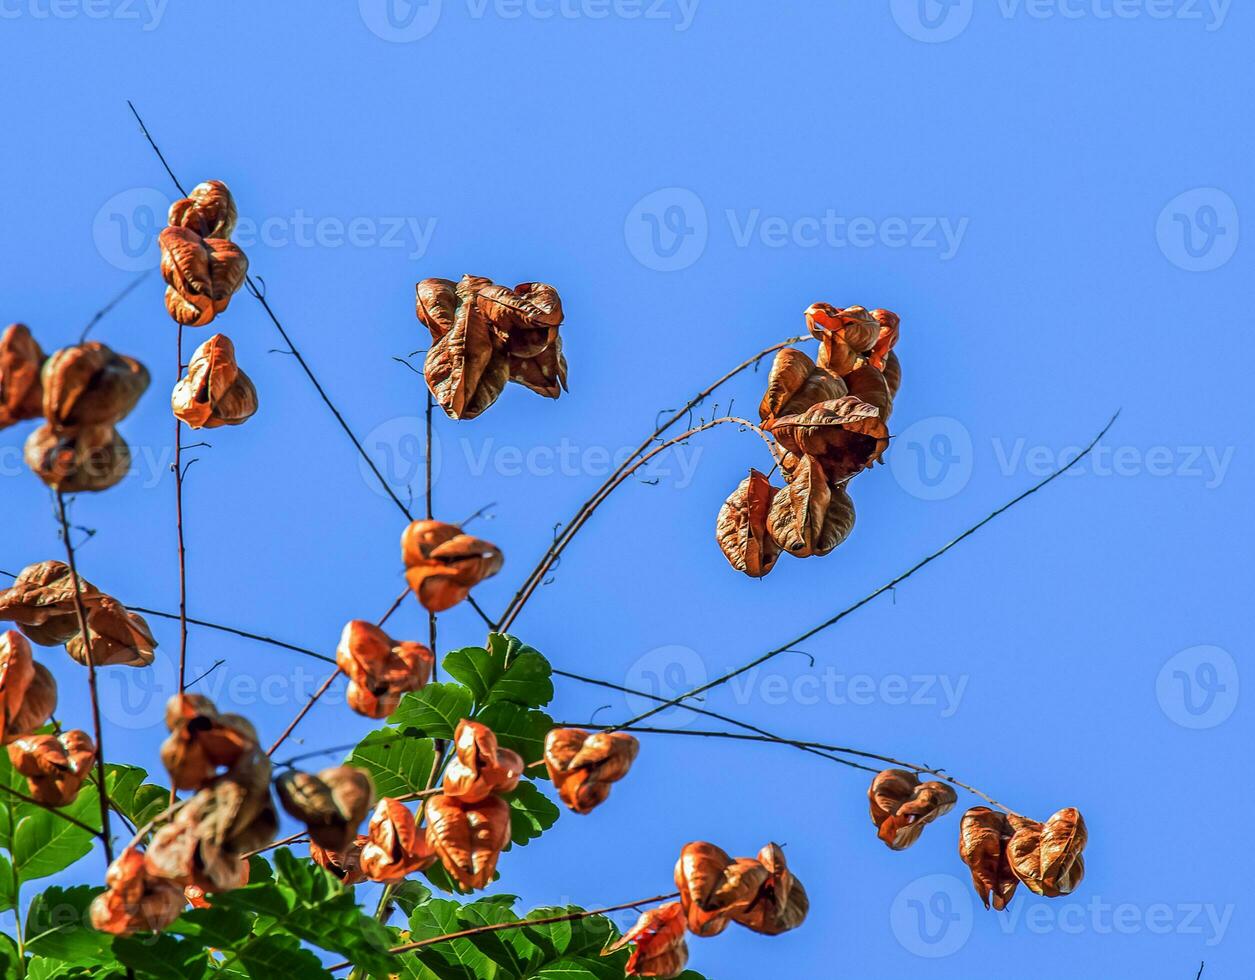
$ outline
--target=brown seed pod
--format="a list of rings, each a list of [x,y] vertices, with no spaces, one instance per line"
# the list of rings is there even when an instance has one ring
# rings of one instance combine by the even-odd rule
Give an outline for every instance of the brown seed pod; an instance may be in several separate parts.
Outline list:
[[[9,589],[0,591],[0,620],[14,620],[31,641],[47,646],[60,646],[79,633],[75,599],[74,579],[67,564],[59,561],[44,561],[24,568]],[[79,577],[84,606],[88,609],[102,594],[89,582]]]
[[[234,231],[238,218],[236,204],[226,184],[217,180],[209,180],[196,185],[186,198],[179,199],[171,204],[168,215],[168,224],[187,228],[204,238],[229,239]]]
[[[760,419],[767,421],[783,416],[801,413],[821,402],[834,400],[847,394],[846,384],[841,378],[820,367],[805,353],[793,348],[784,348],[776,354],[768,379],[767,388],[759,408]]]
[[[900,388],[902,375],[900,362],[895,352],[890,351],[886,358],[883,374],[891,399],[895,399],[897,393]]]
[[[1044,897],[1053,898],[1069,894],[1080,884],[1084,875],[1083,850],[1087,842],[1087,829],[1081,813],[1075,807],[1058,810],[1044,824],[1016,817],[1009,818],[1015,831],[1007,845],[1007,855],[1012,871],[1031,891]]]
[[[567,366],[558,332],[563,317],[560,298],[552,285],[526,282],[511,290],[482,277],[466,276],[458,283],[443,279],[426,279],[416,286],[416,315],[431,333],[433,342],[426,359],[425,375],[432,394],[451,418],[473,419],[494,403],[511,379],[546,397],[557,398],[566,387]]]
[[[418,642],[392,640],[382,629],[365,621],[355,620],[345,625],[336,654],[337,663],[349,679],[347,694],[349,706],[359,713],[372,718],[385,718],[395,710],[403,694],[423,688],[431,677],[434,658],[430,650]]]
[[[396,799],[385,797],[380,799],[370,821],[367,838],[361,849],[360,870],[365,877],[377,882],[397,882],[416,871],[424,870],[435,862],[436,856],[411,812]]]
[[[725,929],[734,911],[745,911],[758,896],[768,877],[768,872],[758,861],[751,859],[733,859],[721,849],[707,842],[693,842],[684,847],[675,867],[674,880],[679,889],[689,931],[704,937],[717,935]]]
[[[881,334],[881,325],[865,308],[858,306],[840,309],[824,303],[817,303],[808,308],[805,315],[809,331],[820,343],[818,365],[843,378],[868,360]]]
[[[175,321],[185,326],[204,326],[228,308],[231,299],[247,277],[248,259],[240,248],[226,239],[201,236],[189,228],[170,225],[160,233],[158,241],[162,252],[161,272],[168,286],[165,297],[167,310]]]
[[[185,905],[184,895],[179,887],[167,881],[149,876],[146,872],[144,855],[132,847],[127,847],[110,866],[106,874],[106,889],[91,902],[90,917],[93,929],[117,935],[129,935],[141,931],[160,932],[181,915]]]
[[[504,563],[501,551],[491,543],[465,534],[455,525],[429,519],[415,521],[407,526],[401,537],[402,558],[407,570],[406,578],[421,604],[431,612],[442,612],[463,601],[475,585],[498,572]]]
[[[56,351],[44,362],[41,373],[43,394],[42,407],[45,418],[52,426],[62,429],[83,426],[113,425],[127,416],[151,383],[147,369],[135,359],[117,354],[100,342],[88,341]]]
[[[611,954],[630,945],[636,944],[626,965],[626,975],[665,978],[676,978],[683,972],[688,959],[688,952],[685,931],[685,913],[681,903],[673,902],[642,913],[635,925],[618,940],[606,948],[602,955]]]
[[[109,424],[60,430],[46,423],[31,433],[25,444],[24,457],[28,466],[47,486],[65,493],[104,491],[120,482],[129,470],[131,459],[129,447],[116,430]]]
[[[330,852],[342,853],[357,836],[357,830],[373,803],[374,787],[369,775],[364,771],[347,766],[325,769],[317,775],[295,771],[286,772],[276,780],[276,791],[281,805],[292,816],[306,824],[312,843]]]
[[[716,538],[723,553],[733,568],[755,578],[764,576],[774,568],[780,549],[768,531],[768,514],[779,489],[772,486],[766,476],[756,469],[751,469],[748,475],[727,499],[719,511],[716,528]]]
[[[208,868],[223,857],[237,857],[265,846],[273,841],[278,827],[278,818],[270,792],[271,765],[267,756],[255,747],[240,756],[224,774],[214,778],[191,798],[178,813],[178,820],[192,827],[200,850],[200,862]]]
[[[96,749],[90,737],[82,730],[72,730],[56,735],[31,735],[17,739],[8,745],[9,758],[17,772],[26,777],[31,796],[40,802],[53,807],[69,806],[75,800],[96,759]]]
[[[959,850],[961,858],[970,869],[974,888],[988,910],[991,906],[998,911],[1005,909],[1014,895],[1018,882],[1009,863],[1007,847],[1014,830],[1006,814],[978,805],[966,811],[960,821]]]
[[[366,877],[361,868],[361,856],[363,848],[370,839],[367,835],[357,835],[343,852],[329,851],[310,841],[310,858],[318,865],[331,873],[347,887],[365,881]]]
[[[166,721],[170,734],[161,747],[161,757],[176,789],[199,789],[208,785],[222,769],[232,770],[246,762],[258,749],[257,735],[251,723],[241,716],[233,714],[219,714],[212,701],[203,695],[193,694],[175,695],[167,702]]]
[[[153,661],[157,644],[144,618],[138,614],[128,611],[118,600],[106,595],[101,595],[89,604],[87,620],[91,657],[96,666],[124,665],[136,667],[149,666]],[[76,633],[65,645],[70,656],[81,664],[87,665],[87,649],[80,634]]]
[[[177,384],[172,394],[172,409],[174,414],[192,429],[209,428],[241,424],[257,412],[258,404],[256,389],[247,375],[237,366],[233,343],[225,334],[216,334],[198,347],[188,364],[187,373]]]
[[[427,822],[426,836],[428,845],[440,859],[446,870],[463,889],[469,891],[486,887],[492,880],[500,853],[510,843],[510,809],[508,804],[498,796],[490,796],[477,803],[469,804],[444,794],[428,798],[425,810]]]
[[[0,740],[7,743],[33,732],[48,721],[57,707],[57,686],[52,674],[41,664],[34,660],[30,645],[26,638],[16,631],[6,631],[0,635]]]
[[[0,430],[18,422],[39,417],[42,413],[41,368],[45,360],[44,353],[25,325],[16,323],[8,326],[0,336]]]
[[[201,791],[178,812],[171,821],[156,831],[145,853],[145,872],[153,878],[166,880],[183,889],[190,887],[202,892],[225,892],[241,887],[248,881],[248,861],[241,856],[242,849],[220,838],[213,820],[217,805],[213,789]]]
[[[633,736],[619,732],[601,732],[591,735],[585,730],[573,728],[555,728],[546,735],[544,758],[548,772],[563,802],[576,813],[586,814],[605,801],[610,793],[611,785],[625,777],[639,752],[639,743]]]
[[[194,908],[207,908],[212,907],[212,903],[207,896],[210,892],[231,890],[248,884],[249,878],[249,861],[245,858],[240,858],[236,860],[234,875],[224,887],[208,888],[200,884],[189,884],[184,886],[183,891],[187,902]]]
[[[892,413],[893,402],[884,374],[869,361],[844,378],[850,395],[878,409],[880,421],[887,423]]]
[[[732,919],[755,932],[773,936],[792,930],[803,923],[809,911],[809,899],[803,885],[789,869],[783,851],[778,845],[771,843],[762,848],[757,856],[757,862],[765,871],[767,876],[755,896],[747,905],[734,908],[731,912]],[[738,864],[746,859],[739,859]]]
[[[774,496],[767,518],[767,527],[771,537],[781,550],[795,557],[803,558],[821,553],[827,514],[831,500],[831,491],[822,464],[813,456],[805,455],[792,472],[787,486]]]
[[[888,431],[878,409],[850,395],[832,401],[823,402],[798,415],[785,416],[764,425],[783,448],[797,455],[814,455],[822,465],[829,482],[840,483],[875,463],[883,454],[889,443]]]
[[[446,770],[443,785],[445,795],[458,798],[465,803],[479,802],[493,793],[508,793],[515,789],[525,768],[523,758],[512,750],[499,748],[496,736],[486,725],[464,718],[459,722],[454,735],[455,756]]]
[[[893,850],[905,850],[918,840],[925,826],[951,810],[957,801],[956,793],[948,784],[933,781],[921,783],[916,773],[899,769],[887,769],[877,774],[868,790],[871,818],[877,828],[880,839]]]

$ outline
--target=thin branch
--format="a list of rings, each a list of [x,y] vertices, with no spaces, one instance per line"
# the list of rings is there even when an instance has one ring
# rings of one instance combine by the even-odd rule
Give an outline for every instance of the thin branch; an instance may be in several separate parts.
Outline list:
[[[94,837],[104,840],[104,836],[101,831],[72,816],[0,782],[0,789],[14,797],[32,805],[37,806],[88,832]]]
[[[297,843],[308,836],[308,830],[301,830],[287,837],[275,841],[269,844],[241,855],[242,858],[246,859],[288,844]]]
[[[514,929],[564,923],[668,901],[679,897],[679,892],[660,895],[615,906],[550,917],[519,920],[511,922],[486,925],[405,944],[387,950],[392,954],[405,953],[444,942],[490,933]],[[351,963],[343,962],[330,966],[329,970],[334,971],[351,967]]]
[[[80,344],[84,342],[93,328],[124,299],[155,271],[150,269],[141,273],[116,295],[103,307],[97,311],[86,325],[80,335]]]
[[[335,658],[310,649],[285,642],[265,635],[195,618],[187,617],[188,624],[231,634],[304,655],[331,664],[335,664]],[[146,615],[173,620],[180,620],[180,615],[138,606],[127,606],[130,610]]]
[[[504,629],[515,618],[518,609],[548,572],[570,539],[578,530],[586,513],[597,506],[600,495],[618,485],[619,478],[633,461],[717,389],[744,371],[755,366],[767,356],[806,339],[804,336],[797,336],[768,347],[744,361],[700,391],[683,406],[657,425],[649,435],[581,506],[567,523],[567,530],[557,537],[518,589],[499,621]]]
[[[331,685],[342,673],[342,669],[337,665],[336,670],[328,676],[321,686],[317,689],[279,737],[266,752],[267,756],[271,756],[290,736],[296,727],[325,693]],[[400,605],[410,591],[407,587],[392,603],[387,611],[376,624],[382,627]]]
[[[183,483],[185,471],[182,465],[182,421],[176,414],[174,418],[175,434],[175,448],[173,466],[175,481],[176,525],[179,596],[179,620],[180,628],[178,670],[178,693],[181,698],[186,688],[186,663],[188,639],[186,557],[183,506]],[[179,322],[176,333],[176,386],[183,376],[183,325]],[[170,790],[170,802],[174,803],[178,795],[173,785]]]
[[[952,549],[998,517],[1066,473],[1086,457],[1109,430],[1120,415],[1117,411],[1108,423],[1075,458],[991,513],[945,545],[921,560],[904,572],[822,623],[791,639],[784,644],[700,686],[682,694],[625,722],[628,726],[636,724],[675,704],[719,686],[776,657],[837,623],[884,593],[888,592],[926,566]]]
[[[636,471],[656,456],[696,435],[720,425],[735,424],[756,433],[771,451],[771,442],[760,425],[743,418],[732,416],[722,416],[688,429],[679,435],[658,445],[629,463],[621,466],[614,476],[598,491],[582,509],[581,514],[558,536],[543,562],[547,571],[561,555],[565,547],[601,504],[620,485]],[[496,628],[499,633],[508,629],[542,580],[534,576],[520,591]]]
[[[387,494],[407,519],[412,519],[409,511],[383,476],[374,461],[365,450],[360,441],[332,401],[267,301],[265,291],[259,288],[252,276],[246,276],[245,282],[248,291],[260,304],[323,401],[354,446],[359,455],[375,476]],[[186,192],[171,168],[162,152],[153,138],[132,102],[128,100],[128,105],[140,127],[143,135],[154,151],[179,192],[186,197]]]
[[[102,728],[97,685],[96,669],[82,593],[82,583],[77,570],[75,552],[70,537],[70,531],[63,492],[58,489],[55,493],[59,519],[74,591],[74,603],[88,670],[88,681],[96,749],[96,771],[101,817],[101,838],[107,863],[113,864],[113,852],[110,827],[110,803],[106,784],[105,753],[102,738]]]

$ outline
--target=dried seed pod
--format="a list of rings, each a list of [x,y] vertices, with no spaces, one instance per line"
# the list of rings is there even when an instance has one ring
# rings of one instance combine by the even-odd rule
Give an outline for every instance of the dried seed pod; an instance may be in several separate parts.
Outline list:
[[[342,853],[357,836],[357,829],[371,808],[374,794],[373,783],[366,772],[352,767],[343,766],[325,769],[317,775],[291,770],[276,779],[276,791],[282,806],[289,814],[307,825],[312,843],[330,852]]]
[[[785,416],[768,423],[764,426],[779,442],[783,448],[798,455],[813,455],[821,462],[828,480],[833,483],[842,482],[878,461],[888,446],[888,430],[877,408],[848,395],[833,401],[821,403],[799,415]]]
[[[1087,829],[1080,811],[1069,807],[1058,811],[1043,824],[1022,818],[1010,817],[1011,823],[1015,830],[1007,846],[1007,855],[1012,871],[1031,891],[1044,897],[1053,898],[1069,894],[1079,885],[1084,875],[1083,850],[1087,842]]]
[[[767,421],[783,416],[801,413],[821,402],[834,400],[847,394],[846,384],[841,378],[820,367],[805,353],[793,348],[784,348],[776,354],[768,379],[767,388],[759,408],[760,419]]]
[[[747,477],[727,499],[719,511],[716,528],[716,538],[723,553],[733,568],[755,578],[763,577],[772,570],[779,555],[779,548],[768,531],[768,514],[779,489],[772,486],[766,476],[756,469],[751,469]]]
[[[883,374],[891,399],[895,399],[901,384],[901,364],[895,352],[890,351],[886,358]]]
[[[212,906],[212,902],[207,897],[209,893],[219,891],[227,891],[247,885],[249,881],[249,862],[247,858],[237,858],[232,870],[233,876],[227,879],[224,884],[217,887],[210,887],[200,884],[186,884],[183,889],[186,900],[194,908],[207,908]]]
[[[56,351],[44,363],[41,374],[43,394],[42,407],[45,418],[53,426],[60,429],[82,426],[114,425],[127,416],[150,384],[150,377],[145,367],[135,359],[117,354],[100,342],[88,341]]]
[[[406,578],[421,604],[431,612],[442,612],[463,601],[475,585],[498,572],[504,563],[502,553],[495,545],[463,533],[456,525],[428,519],[415,521],[407,526],[401,537],[402,558],[407,570]]]
[[[828,510],[832,494],[823,467],[814,456],[805,455],[792,473],[788,485],[774,496],[767,518],[767,527],[771,537],[781,550],[796,557],[802,558],[821,553]]]
[[[33,431],[25,443],[24,456],[28,466],[47,486],[65,493],[104,491],[120,482],[129,470],[131,459],[128,445],[110,424],[59,430],[46,423]]]
[[[610,793],[611,785],[625,777],[639,752],[639,743],[633,736],[619,732],[601,732],[591,735],[585,730],[573,728],[555,728],[546,735],[544,758],[548,772],[563,802],[576,813],[586,814],[606,800]]]
[[[380,799],[370,821],[367,838],[361,849],[360,858],[360,870],[365,877],[377,882],[397,882],[416,871],[424,870],[435,862],[436,856],[423,832],[418,826],[413,814],[396,799],[385,797]]]
[[[41,369],[46,356],[25,325],[16,323],[8,326],[0,336],[0,430],[21,421],[39,417],[42,413]]]
[[[145,871],[152,878],[166,880],[183,889],[191,888],[201,893],[230,891],[243,886],[248,881],[248,862],[237,852],[212,839],[203,822],[208,806],[198,805],[201,794],[210,795],[211,791],[203,790],[167,824],[156,831],[145,853]]]
[[[880,420],[887,424],[892,412],[893,402],[884,374],[869,361],[846,376],[844,380],[848,388],[849,394],[868,404],[878,408]]]
[[[974,887],[987,910],[992,906],[998,912],[1006,908],[1015,893],[1018,881],[1009,862],[1007,847],[1014,830],[1006,814],[983,806],[977,806],[965,811],[960,823],[959,850],[961,858],[970,869]]]
[[[886,369],[889,358],[898,342],[900,333],[900,318],[896,313],[883,309],[875,309],[870,312],[872,317],[876,321],[880,329],[869,356],[870,363],[883,373]]]
[[[166,721],[170,734],[161,747],[161,758],[177,790],[199,789],[206,786],[217,776],[220,769],[234,769],[258,751],[258,740],[254,728],[244,717],[233,714],[219,714],[212,701],[203,695],[193,694],[175,695],[167,702]]]
[[[0,635],[0,740],[7,743],[33,732],[48,721],[55,710],[57,702],[57,688],[55,680],[47,668],[34,660],[30,645],[26,638],[16,631],[7,631]]]
[[[170,225],[160,233],[158,241],[162,252],[161,272],[168,286],[165,297],[167,310],[175,321],[185,326],[204,326],[227,309],[231,299],[247,277],[248,259],[240,248],[227,239],[201,236],[189,228]]]
[[[44,561],[24,568],[9,589],[0,591],[0,620],[14,620],[31,641],[47,646],[60,646],[79,633],[75,599],[75,584],[68,565],[59,561]],[[102,595],[88,580],[78,577],[85,608],[90,609],[92,603]]]
[[[257,412],[258,402],[256,390],[250,379],[236,364],[233,342],[223,334],[216,334],[197,348],[188,365],[187,373],[177,384],[172,394],[172,408],[175,415],[193,429],[208,428],[241,424]]]
[[[458,724],[454,738],[455,757],[447,768],[443,784],[444,795],[458,798],[465,803],[479,802],[493,793],[508,793],[515,789],[525,768],[523,758],[512,750],[499,748],[496,736],[486,725],[463,718]]]
[[[409,641],[395,642],[380,628],[364,621],[354,620],[345,625],[336,653],[337,664],[350,680],[347,692],[349,707],[370,718],[385,718],[394,711],[404,693],[421,689],[430,680],[434,659],[430,650],[422,644]]]
[[[721,849],[707,842],[692,842],[684,847],[675,867],[674,880],[679,889],[689,931],[704,937],[717,935],[725,929],[733,912],[746,910],[758,896],[768,877],[768,872],[758,861],[751,859],[733,859]]]
[[[310,858],[318,865],[331,873],[347,887],[351,886],[367,879],[361,868],[361,855],[365,845],[371,839],[365,835],[358,835],[343,852],[329,851],[312,842],[310,844]]]
[[[72,730],[56,735],[32,735],[19,738],[8,745],[9,758],[17,772],[26,777],[31,796],[40,802],[55,807],[67,806],[74,802],[96,759],[95,745],[87,734],[80,730]]]
[[[611,954],[631,944],[636,944],[626,965],[626,975],[666,978],[678,977],[683,971],[689,957],[685,933],[685,913],[681,903],[673,902],[642,913],[635,925],[618,940],[606,948],[602,955]]]
[[[96,666],[122,665],[140,667],[152,664],[157,644],[144,618],[138,614],[128,611],[118,600],[102,594],[88,605],[87,622],[91,657]],[[74,660],[84,665],[88,663],[87,651],[81,634],[77,633],[65,645],[67,651]]]
[[[771,936],[778,935],[798,927],[804,922],[809,910],[809,899],[803,885],[789,870],[783,850],[772,842],[760,850],[756,862],[764,869],[767,877],[752,900],[747,905],[735,907],[731,912],[731,918],[752,931]]]
[[[510,843],[510,809],[508,804],[498,796],[490,796],[477,803],[469,804],[445,794],[428,798],[425,811],[427,821],[426,842],[439,858],[450,875],[464,890],[469,891],[486,887],[492,880],[500,853]]]
[[[185,903],[184,895],[180,888],[169,882],[146,874],[144,856],[133,847],[127,847],[110,866],[106,874],[106,889],[91,902],[90,917],[93,929],[117,935],[129,935],[141,931],[161,932],[182,913]]]
[[[473,419],[491,406],[500,395],[507,381],[513,380],[546,397],[557,398],[566,387],[567,366],[558,332],[563,317],[559,295],[551,285],[527,282],[511,290],[482,277],[466,276],[458,283],[443,279],[426,279],[416,287],[416,314],[430,332],[433,340],[426,359],[425,374],[431,392],[449,416],[456,419]]]
[[[204,238],[230,239],[237,223],[238,215],[234,199],[226,184],[217,180],[209,180],[196,185],[186,198],[179,199],[171,204],[168,214],[168,224],[187,228]]]
[[[868,790],[871,818],[877,828],[880,839],[893,850],[903,850],[911,846],[921,836],[924,826],[951,810],[957,801],[957,796],[950,786],[941,782],[921,782],[914,772],[898,769],[887,769],[877,774]]]
[[[818,365],[843,378],[867,361],[881,333],[881,325],[865,308],[858,306],[840,309],[824,303],[817,303],[808,308],[805,315],[809,331],[820,343]]]
[[[193,828],[202,864],[207,867],[231,857],[237,857],[265,846],[274,839],[278,826],[278,817],[270,793],[271,764],[267,756],[255,747],[239,757],[227,772],[213,779],[190,799],[179,812],[178,820]],[[229,873],[232,866],[228,863],[223,873]]]
[[[825,514],[823,527],[814,553],[820,556],[827,555],[846,540],[852,532],[856,518],[854,503],[847,490],[846,484],[832,486],[828,506]]]

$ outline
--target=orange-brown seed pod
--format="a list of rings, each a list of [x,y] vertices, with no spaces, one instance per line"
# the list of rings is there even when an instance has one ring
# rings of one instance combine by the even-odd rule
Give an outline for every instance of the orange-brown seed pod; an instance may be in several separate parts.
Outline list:
[[[18,422],[39,417],[42,413],[41,369],[46,356],[25,325],[16,323],[8,326],[0,336],[0,430]]]
[[[877,774],[868,792],[871,818],[878,828],[878,836],[892,850],[905,850],[918,840],[925,826],[951,810],[958,800],[954,791],[948,784],[933,781],[921,783],[916,773],[900,769],[887,769]]]
[[[525,768],[522,757],[512,750],[499,748],[495,734],[486,725],[464,718],[459,722],[454,735],[454,757],[446,771],[443,784],[444,795],[458,798],[465,803],[479,802],[494,793],[508,793],[515,789]]]
[[[478,803],[467,804],[453,797],[440,795],[429,798],[426,804],[427,842],[442,862],[446,870],[464,890],[469,891],[486,887],[492,880],[500,853],[510,842],[510,807],[501,797],[490,796]]]
[[[372,718],[385,718],[395,710],[403,694],[420,689],[426,685],[431,676],[434,658],[430,650],[418,642],[392,640],[382,629],[366,621],[354,620],[345,625],[336,653],[337,664],[350,681],[346,694],[349,706],[356,712]]]
[[[965,811],[960,823],[959,850],[961,858],[970,869],[974,888],[987,910],[992,906],[997,912],[1005,909],[1015,893],[1018,881],[1009,863],[1007,847],[1014,830],[1006,814],[983,806],[977,806]]]
[[[636,945],[626,965],[626,975],[674,979],[683,972],[688,959],[688,952],[685,931],[685,914],[681,903],[673,902],[642,913],[635,925],[617,941],[603,950],[603,955],[611,954],[630,945]]]
[[[463,601],[475,585],[497,573],[503,565],[503,555],[495,545],[464,533],[455,525],[429,519],[415,521],[407,526],[401,537],[402,558],[406,568],[407,581],[422,605],[431,612],[442,612]]]
[[[632,735],[619,732],[600,732],[591,735],[585,730],[573,728],[556,728],[546,735],[544,759],[550,776],[563,802],[576,813],[587,814],[607,799],[613,783],[622,779],[629,771],[639,750],[639,743]]]
[[[763,577],[772,570],[781,551],[768,530],[768,515],[778,491],[764,474],[752,468],[748,475],[727,499],[719,511],[716,528],[716,538],[723,553],[733,568],[755,578]]]
[[[380,882],[396,882],[415,872],[432,866],[436,856],[411,812],[396,799],[385,797],[380,799],[371,818],[366,842],[362,846],[360,857],[360,870],[368,879]]]

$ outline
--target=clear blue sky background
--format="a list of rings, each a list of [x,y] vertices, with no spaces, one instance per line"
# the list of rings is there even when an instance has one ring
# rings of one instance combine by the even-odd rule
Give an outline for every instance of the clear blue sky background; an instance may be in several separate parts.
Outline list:
[[[666,891],[680,845],[704,837],[742,855],[778,839],[809,888],[814,908],[805,929],[774,941],[739,930],[692,944],[692,966],[712,977],[1194,977],[1244,976],[1252,953],[1248,854],[1240,842],[1253,801],[1244,748],[1250,748],[1251,363],[1249,211],[1254,203],[1250,5],[1104,0],[893,3],[645,3],[446,0],[388,14],[383,1],[303,6],[2,0],[1,321],[27,321],[48,350],[73,342],[90,315],[155,258],[142,246],[171,189],[123,102],[134,98],[183,181],[226,179],[253,231],[239,235],[276,308],[343,411],[399,485],[416,478],[420,379],[393,360],[428,343],[413,317],[413,283],[426,275],[552,281],[562,289],[572,392],[554,404],[514,386],[477,422],[441,425],[437,513],[454,521],[491,502],[493,520],[471,526],[504,547],[507,568],[477,594],[498,611],[566,516],[602,479],[605,455],[636,444],[655,418],[753,351],[798,332],[810,302],[891,307],[904,318],[893,462],[856,480],[856,534],[828,559],[782,562],[764,583],[732,573],[712,540],[716,509],[751,465],[768,468],[762,445],[730,427],[702,437],[653,482],[627,485],[584,531],[515,630],[562,667],[673,693],[786,640],[884,582],[1028,485],[1123,409],[1098,461],[1051,486],[876,603],[793,654],[709,695],[709,706],[792,736],[829,740],[944,768],[1037,818],[1074,804],[1089,821],[1088,878],[1073,897],[1049,903],[1022,890],[1003,917],[978,907],[956,853],[957,811],[900,855],[879,844],[866,814],[866,775],[778,747],[648,736],[635,770],[594,817],[564,816],[549,836],[504,858],[501,886],[532,904],[611,903]],[[347,618],[377,618],[400,588],[399,513],[376,490],[255,301],[241,294],[220,322],[260,391],[262,411],[242,429],[210,433],[186,484],[191,611],[331,652]],[[137,471],[121,488],[77,500],[72,517],[98,533],[81,550],[84,573],[131,604],[175,608],[177,589],[167,393],[175,380],[174,334],[154,275],[97,328],[96,336],[150,366],[155,384],[125,426]],[[202,688],[250,716],[273,739],[324,671],[316,662],[202,630],[192,635],[192,669],[227,661]],[[158,620],[158,668],[104,673],[109,755],[155,767],[177,630]],[[4,432],[0,566],[11,569],[59,554],[46,491],[20,464],[27,425]],[[631,712],[622,697],[560,680],[554,715],[611,722]],[[297,733],[305,749],[348,741],[369,727],[329,696]],[[62,684],[62,718],[87,719],[74,665],[45,650]],[[463,607],[442,618],[442,648],[482,641],[479,622]],[[751,414],[763,377],[748,374],[719,396]],[[416,604],[392,623],[403,636],[426,635]]]

